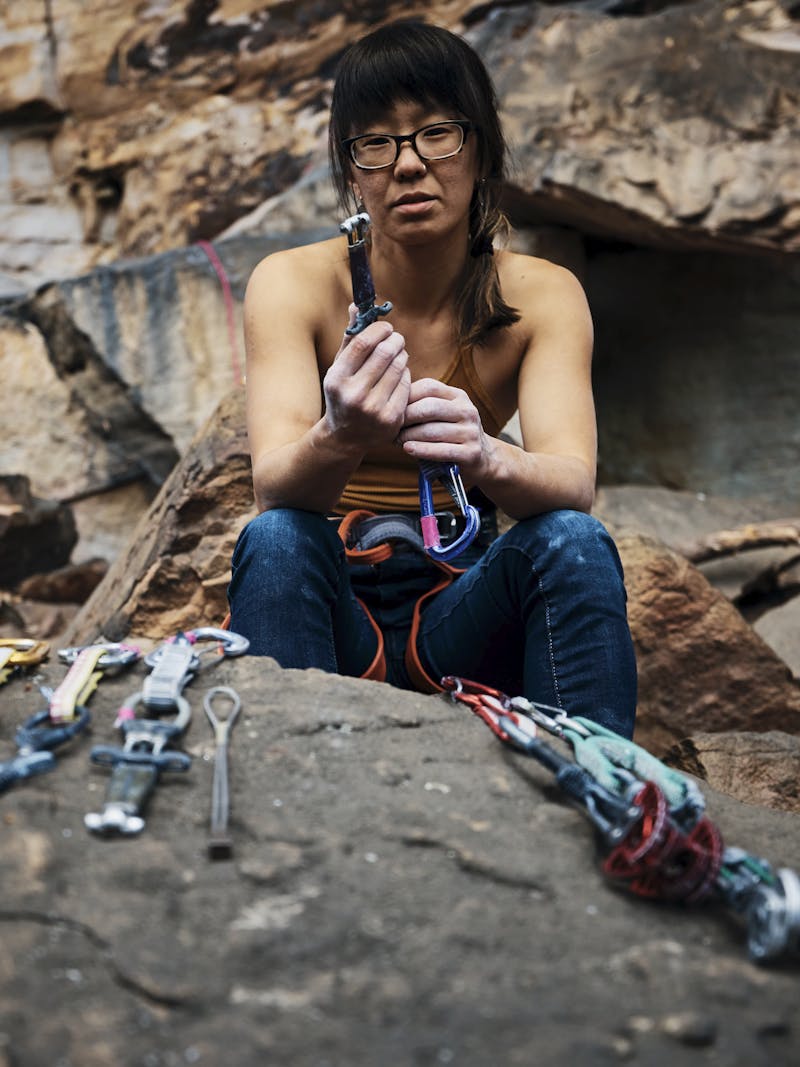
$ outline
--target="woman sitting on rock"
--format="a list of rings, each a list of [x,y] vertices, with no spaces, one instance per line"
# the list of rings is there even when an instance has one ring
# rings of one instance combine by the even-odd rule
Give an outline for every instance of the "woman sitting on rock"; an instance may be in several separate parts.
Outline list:
[[[462,39],[440,28],[405,20],[382,27],[351,46],[340,63],[332,101],[330,143],[333,172],[345,210],[366,212],[370,219],[370,263],[377,293],[394,309],[356,334],[342,335],[347,306],[354,323],[347,240],[342,237],[269,255],[254,270],[246,295],[248,425],[258,517],[243,530],[234,554],[229,595],[233,629],[249,638],[253,653],[273,656],[283,667],[316,668],[433,692],[444,674],[459,674],[599,721],[627,736],[633,731],[637,680],[620,561],[607,531],[590,515],[595,483],[596,431],[590,372],[593,329],[584,293],[572,273],[549,262],[492,247],[504,221],[498,206],[506,153],[493,87],[481,59]],[[482,512],[481,533],[451,568],[402,537],[359,554],[375,516],[400,515],[399,525],[418,519],[418,462],[455,463]],[[518,409],[523,448],[502,438],[501,428]],[[495,508],[516,522],[501,536],[496,535]],[[444,511],[451,497],[439,486],[433,503]]]

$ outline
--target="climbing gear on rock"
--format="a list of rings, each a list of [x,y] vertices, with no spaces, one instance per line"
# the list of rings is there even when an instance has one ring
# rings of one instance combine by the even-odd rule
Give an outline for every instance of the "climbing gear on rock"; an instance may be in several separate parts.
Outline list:
[[[433,558],[445,561],[456,557],[472,543],[480,528],[480,516],[477,508],[468,503],[465,488],[457,465],[421,461],[419,478],[420,522],[424,548]],[[374,302],[376,294],[367,255],[366,237],[371,221],[368,213],[362,212],[343,220],[339,230],[347,235],[349,260],[354,302],[357,306],[356,321],[344,331],[350,336],[358,334],[379,317],[387,314],[393,309],[390,301],[376,307]],[[432,495],[431,483],[438,480],[445,486],[466,520],[464,532],[452,543],[442,546]]]
[[[209,690],[204,696],[204,710],[214,731],[215,739],[215,746],[210,833],[207,846],[210,859],[225,859],[231,857],[233,850],[233,843],[228,831],[229,805],[228,760],[228,751],[230,734],[241,709],[241,701],[237,692],[232,688],[225,686],[218,686]],[[214,710],[214,704],[220,697],[225,698],[231,706],[226,718],[221,718]]]
[[[145,822],[142,813],[162,771],[187,771],[192,759],[185,753],[165,749],[184,732],[191,718],[191,708],[182,691],[197,669],[199,662],[191,641],[182,634],[145,657],[145,662],[154,669],[143,682],[142,689],[128,698],[119,710],[116,723],[123,735],[124,746],[96,745],[89,754],[92,763],[113,768],[102,813],[87,813],[84,820],[87,829],[97,834],[137,834],[144,828]],[[154,714],[175,711],[174,719],[167,721],[157,718],[136,719],[136,710],[141,705]]]
[[[583,807],[611,849],[602,864],[604,873],[615,884],[646,898],[692,903],[717,898],[746,921],[749,953],[754,960],[765,960],[800,951],[800,876],[788,867],[774,871],[767,861],[737,848],[724,847],[719,829],[704,815],[705,799],[694,782],[665,765],[641,747],[583,717],[571,717],[562,711],[519,697],[511,698],[494,688],[449,675],[441,680],[442,688],[482,719],[498,738],[553,771],[561,788]],[[572,745],[574,763],[537,737],[538,726]]]
[[[36,713],[25,721],[17,730],[15,736],[18,752],[12,759],[0,763],[0,792],[4,791],[17,782],[52,770],[56,764],[56,758],[53,750],[65,744],[87,727],[90,721],[90,712],[84,707],[80,707],[76,718],[63,725],[53,725],[49,709]]]
[[[62,662],[70,664],[70,668],[64,679],[53,692],[44,690],[49,700],[51,720],[55,723],[70,722],[76,718],[79,707],[84,705],[99,683],[105,672],[126,667],[136,662],[141,654],[138,648],[129,645],[98,643],[87,646],[59,649],[58,656]]]
[[[23,638],[0,638],[0,684],[6,681],[14,671],[18,669],[39,664],[49,655],[49,644],[45,641]]]
[[[249,647],[247,639],[231,631],[202,627],[180,633],[163,643],[145,657],[145,664],[152,668],[140,690],[127,699],[118,712],[116,723],[124,737],[123,747],[103,745],[93,747],[89,757],[93,763],[113,768],[103,812],[86,814],[84,822],[90,831],[103,835],[138,834],[146,824],[142,814],[162,771],[187,771],[192,763],[189,755],[169,748],[184,732],[191,720],[191,708],[182,691],[201,668],[201,656],[211,652],[216,663],[225,657],[243,655]],[[152,715],[175,714],[173,719],[150,718],[138,719],[135,714],[141,705]],[[202,650],[198,647],[205,642],[213,642],[213,648]]]

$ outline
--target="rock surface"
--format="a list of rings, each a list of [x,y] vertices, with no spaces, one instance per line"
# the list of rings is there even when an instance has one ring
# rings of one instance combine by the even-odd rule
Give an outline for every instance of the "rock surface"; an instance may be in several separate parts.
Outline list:
[[[701,778],[714,788],[732,797],[787,811],[800,812],[800,787],[797,771],[800,754],[800,738],[778,731],[755,733],[732,730],[723,734],[696,733],[672,748],[666,756],[667,762]]]
[[[41,571],[53,571],[67,562],[77,539],[74,517],[68,507],[39,499],[32,494],[29,481],[24,475],[0,475],[0,589],[15,588],[23,579]]]
[[[5,41],[0,89],[0,150],[7,163],[0,173],[0,271],[23,288],[127,255],[142,255],[217,236],[233,223],[302,180],[325,160],[327,107],[335,64],[343,44],[393,16],[420,14],[467,35],[484,54],[498,87],[504,117],[518,153],[513,204],[520,213],[642,243],[797,251],[800,198],[796,177],[799,72],[796,9],[778,0],[699,0],[695,3],[477,4],[464,0],[347,6],[302,2],[288,9],[254,0],[172,0],[135,10],[129,3],[70,0],[54,8],[15,4],[1,15]]]
[[[194,759],[187,774],[164,775],[151,801],[141,837],[106,841],[86,834],[82,815],[102,807],[108,773],[88,764],[91,743],[115,743],[114,710],[144,676],[143,666],[104,681],[92,699],[93,733],[59,754],[57,769],[4,793],[0,818],[4,875],[0,951],[5,1061],[13,1065],[216,1064],[351,1067],[440,1065],[646,1063],[655,1067],[702,1062],[753,1067],[788,1065],[797,1058],[797,964],[759,967],[747,960],[742,928],[718,907],[667,907],[633,899],[605,885],[589,820],[560,799],[548,771],[504,749],[470,713],[438,698],[398,692],[380,684],[279,669],[271,661],[245,658],[203,671],[186,690],[194,716],[182,746]],[[202,712],[202,694],[214,684],[236,685],[244,705],[230,745],[233,860],[209,862],[205,849],[211,796],[212,734]],[[782,865],[800,867],[799,816],[746,806],[708,790],[711,814],[728,841]],[[14,724],[43,705],[35,689],[16,677],[1,690],[0,736],[6,753]],[[65,669],[50,662],[43,678],[57,684]]]

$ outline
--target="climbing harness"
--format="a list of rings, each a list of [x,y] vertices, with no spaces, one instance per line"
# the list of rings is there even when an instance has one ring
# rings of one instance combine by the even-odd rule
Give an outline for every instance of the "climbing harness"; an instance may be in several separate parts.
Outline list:
[[[1,638],[0,643],[0,685],[9,679],[12,673],[22,668],[37,665],[47,658],[49,651],[49,644],[43,641],[23,638]]]
[[[204,697],[204,710],[214,731],[215,746],[210,833],[207,845],[209,859],[227,859],[233,854],[233,844],[228,830],[229,808],[228,759],[229,740],[232,729],[241,709],[241,701],[236,691],[230,687],[218,686],[209,690]],[[220,698],[224,698],[231,704],[226,718],[221,718],[214,709],[215,702]]]
[[[641,747],[583,717],[570,717],[563,711],[519,697],[511,698],[494,688],[449,675],[440,681],[444,690],[483,720],[500,740],[551,769],[561,789],[585,810],[609,849],[601,868],[612,883],[646,898],[693,903],[716,898],[745,920],[750,957],[760,961],[800,952],[800,876],[788,867],[774,871],[769,863],[738,848],[724,847],[720,831],[704,813],[705,799],[694,782],[665,765]],[[572,745],[574,761],[567,759],[537,736],[539,727]]]
[[[419,479],[420,523],[424,550],[434,559],[445,561],[456,557],[472,543],[480,528],[480,515],[477,508],[468,503],[466,492],[457,465],[424,461],[420,465]],[[357,308],[355,322],[344,331],[350,336],[358,334],[369,325],[392,310],[392,304],[388,301],[379,306],[375,305],[375,290],[367,255],[366,237],[370,224],[369,214],[362,212],[346,219],[340,225],[340,231],[347,235],[349,260],[354,302]],[[432,485],[436,480],[443,484],[464,517],[465,525],[463,533],[446,545],[442,545],[438,521],[433,502]]]
[[[247,639],[230,631],[214,628],[198,628],[175,635],[146,656],[145,663],[152,668],[140,690],[127,699],[119,710],[116,723],[124,738],[123,746],[98,745],[92,748],[90,758],[93,763],[112,768],[103,812],[86,814],[84,821],[88,831],[108,836],[139,834],[145,825],[143,810],[163,771],[187,771],[191,764],[190,755],[170,748],[188,727],[191,716],[190,702],[182,695],[185,687],[201,668],[201,656],[210,650],[216,663],[224,657],[241,655],[250,647]],[[172,712],[175,718],[136,718],[136,712],[141,705],[153,717]],[[197,645],[212,641],[214,648],[201,651]]]

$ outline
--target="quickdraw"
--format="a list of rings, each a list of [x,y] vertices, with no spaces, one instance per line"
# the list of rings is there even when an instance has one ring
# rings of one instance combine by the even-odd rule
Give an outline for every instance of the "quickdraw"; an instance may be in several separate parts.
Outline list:
[[[474,540],[480,529],[480,515],[476,507],[468,503],[465,489],[457,464],[421,462],[419,477],[420,523],[425,550],[435,559],[447,561],[461,554]],[[379,306],[374,305],[376,295],[367,255],[366,237],[371,221],[367,213],[363,212],[345,219],[340,225],[340,231],[347,235],[349,260],[354,302],[357,308],[355,322],[344,331],[350,336],[358,334],[369,325],[392,310],[392,304],[388,301]],[[462,534],[445,546],[441,544],[440,533],[432,493],[432,484],[437,481],[443,484],[464,518],[465,526]]]
[[[12,673],[23,668],[41,663],[49,654],[49,644],[43,641],[24,638],[1,638],[0,643],[0,685],[9,679]]]
[[[449,675],[440,682],[451,698],[468,706],[501,741],[532,757],[555,773],[557,784],[584,809],[609,848],[601,867],[612,883],[646,898],[693,903],[717,898],[746,921],[749,956],[760,961],[800,952],[800,876],[788,867],[774,871],[767,861],[738,848],[724,847],[720,831],[704,814],[705,800],[694,782],[663,764],[643,748],[582,717],[570,718],[564,711],[518,697],[512,698],[494,688]],[[537,737],[539,727],[572,745],[574,763]]]
[[[188,754],[170,748],[188,727],[191,717],[191,708],[182,691],[201,668],[201,653],[197,646],[204,642],[212,642],[215,663],[228,656],[243,655],[249,647],[247,639],[230,631],[213,628],[199,628],[175,635],[146,656],[145,663],[152,668],[141,689],[127,699],[118,712],[116,723],[124,738],[123,746],[98,745],[92,748],[90,758],[93,763],[111,768],[111,778],[102,812],[88,813],[83,820],[89,831],[106,836],[139,834],[145,826],[143,811],[163,771],[187,772],[192,762]],[[153,717],[172,712],[174,719],[135,717],[140,705]]]
[[[49,709],[34,714],[19,727],[14,737],[19,751],[16,756],[0,764],[0,792],[4,792],[15,783],[52,770],[56,764],[55,749],[60,747],[85,730],[90,721],[90,712],[85,708],[81,708],[76,719],[68,724],[57,726],[52,725]]]
[[[105,669],[121,668],[136,662],[140,655],[139,650],[131,646],[99,644],[82,648],[61,649],[58,658],[72,665],[64,679],[55,691],[43,685],[38,688],[48,701],[48,708],[31,716],[16,731],[15,739],[18,749],[17,756],[0,764],[0,793],[17,782],[53,770],[56,764],[54,750],[61,747],[86,729],[92,718],[85,704],[97,685]],[[47,645],[43,654],[41,648],[26,648],[25,652],[39,656],[38,660],[31,657],[30,662],[39,662],[47,653]]]
[[[140,649],[131,645],[102,642],[85,646],[59,649],[58,656],[61,662],[71,665],[67,674],[56,690],[42,689],[43,693],[48,697],[50,719],[55,723],[71,722],[78,716],[80,707],[84,706],[106,672],[119,670],[137,662],[141,655]]]

